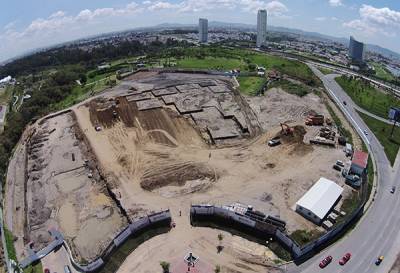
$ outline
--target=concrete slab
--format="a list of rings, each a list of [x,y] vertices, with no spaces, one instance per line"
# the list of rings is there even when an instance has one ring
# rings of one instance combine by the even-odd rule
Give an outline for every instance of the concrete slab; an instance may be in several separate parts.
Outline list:
[[[137,101],[148,100],[152,98],[152,95],[151,94],[147,92],[147,93],[138,94],[134,95],[130,95],[126,96],[126,98],[128,102]]]
[[[153,95],[157,97],[159,96],[163,96],[168,95],[175,94],[179,91],[174,87],[170,87],[161,89],[154,90],[152,91]]]
[[[198,89],[201,87],[197,84],[190,83],[190,84],[179,85],[175,87],[179,90],[177,91],[184,93],[189,91],[193,89]]]
[[[148,110],[157,108],[161,108],[164,104],[158,99],[154,98],[154,99],[139,101],[136,102],[137,106],[139,111]]]
[[[135,91],[143,92],[150,91],[154,88],[154,86],[153,84],[145,83],[133,82],[131,85],[130,90]]]
[[[212,80],[205,80],[198,83],[201,87],[206,87],[215,86],[217,85],[216,81]]]
[[[231,92],[231,91],[227,86],[223,84],[218,84],[220,85],[210,86],[208,87],[212,92],[217,93],[222,93]]]
[[[217,109],[213,107],[208,108],[204,108],[202,112],[195,113],[191,114],[192,117],[196,124],[202,128],[208,130],[211,136],[214,140],[231,138],[235,138],[241,136],[240,130],[233,119],[224,119],[221,113]]]
[[[178,94],[173,94],[171,95],[162,96],[161,98],[162,100],[166,105],[170,105],[175,103],[175,101],[179,98],[176,98],[180,95]]]

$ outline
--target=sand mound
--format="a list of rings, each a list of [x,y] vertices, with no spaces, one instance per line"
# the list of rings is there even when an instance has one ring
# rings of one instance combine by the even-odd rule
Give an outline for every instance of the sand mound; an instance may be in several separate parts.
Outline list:
[[[218,176],[213,169],[209,167],[204,164],[192,162],[185,162],[183,163],[176,163],[154,167],[150,169],[146,170],[141,180],[140,184],[143,189],[150,191],[167,186],[184,186],[187,181],[200,180],[205,180],[214,181],[218,179]]]

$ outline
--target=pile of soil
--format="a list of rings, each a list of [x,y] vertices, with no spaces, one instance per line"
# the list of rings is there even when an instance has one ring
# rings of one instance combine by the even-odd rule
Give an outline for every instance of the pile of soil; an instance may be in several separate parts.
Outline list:
[[[184,186],[187,181],[196,180],[203,180],[207,179],[211,181],[214,181],[218,179],[218,177],[214,170],[207,166],[206,165],[192,162],[186,162],[182,163],[178,163],[153,167],[145,172],[141,180],[140,184],[143,189],[150,191],[167,186]]]
[[[283,144],[284,143],[289,144],[300,143],[298,144],[303,143],[303,140],[306,133],[306,129],[302,126],[301,125],[297,125],[291,128],[293,128],[293,134],[285,134],[282,132],[280,132],[278,136],[279,136]]]
[[[313,151],[313,147],[311,145],[304,143],[304,137],[307,133],[305,128],[303,127],[305,126],[297,125],[291,128],[293,128],[293,133],[291,134],[283,134],[285,133],[281,132],[278,134],[283,144],[287,144],[291,145],[292,148],[291,151],[287,154],[292,155],[303,155]]]

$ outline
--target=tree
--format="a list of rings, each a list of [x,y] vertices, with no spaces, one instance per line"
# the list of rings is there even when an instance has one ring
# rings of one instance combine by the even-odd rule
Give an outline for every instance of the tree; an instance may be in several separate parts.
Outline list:
[[[162,266],[163,273],[169,273],[170,263],[169,263],[165,261],[161,261],[160,264],[161,268]]]

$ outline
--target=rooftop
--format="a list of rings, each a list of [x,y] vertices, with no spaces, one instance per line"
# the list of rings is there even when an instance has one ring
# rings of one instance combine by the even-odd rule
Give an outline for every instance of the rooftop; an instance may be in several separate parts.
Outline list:
[[[338,185],[334,182],[328,179],[321,177],[309,190],[306,194],[304,194],[301,198],[296,204],[297,205],[307,209],[312,212],[321,219],[323,219],[332,207],[343,192],[343,188]]]
[[[352,164],[357,164],[355,165],[359,166],[363,168],[366,168],[368,163],[368,153],[360,151],[355,151],[353,155]]]

